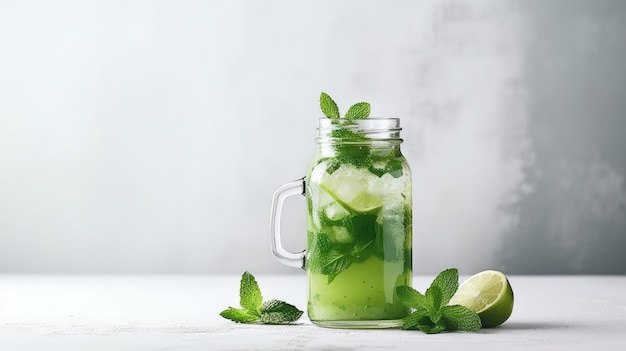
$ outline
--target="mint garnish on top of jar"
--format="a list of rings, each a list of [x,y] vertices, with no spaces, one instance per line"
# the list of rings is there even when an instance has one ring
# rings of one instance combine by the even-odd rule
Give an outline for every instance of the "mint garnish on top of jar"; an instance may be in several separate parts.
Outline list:
[[[333,99],[326,93],[322,92],[320,96],[320,106],[322,111],[326,117],[333,119],[337,119],[341,118],[339,109],[337,105]],[[344,119],[365,119],[369,117],[370,111],[370,104],[366,102],[360,102],[351,106],[345,114]]]
[[[347,111],[342,120],[340,111],[335,101],[326,92],[321,92],[320,97],[320,107],[325,116],[333,121],[338,127],[331,131],[331,136],[336,139],[337,159],[333,160],[327,171],[330,174],[339,167],[341,163],[349,163],[361,168],[366,168],[372,173],[381,178],[384,174],[389,174],[396,179],[402,175],[402,164],[395,160],[390,160],[382,167],[374,165],[376,160],[371,154],[371,146],[365,143],[369,140],[364,134],[354,127],[357,125],[355,120],[363,120],[369,117],[371,110],[370,104],[366,102],[359,102],[352,105]]]

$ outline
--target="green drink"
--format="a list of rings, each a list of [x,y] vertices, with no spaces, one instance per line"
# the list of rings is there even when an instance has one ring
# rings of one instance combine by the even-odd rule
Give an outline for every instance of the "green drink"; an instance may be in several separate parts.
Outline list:
[[[399,300],[395,292],[397,286],[411,286],[412,269],[412,194],[410,169],[400,150],[401,142],[399,120],[394,118],[368,119],[370,108],[368,103],[355,103],[341,119],[336,104],[323,92],[320,97],[320,105],[327,118],[319,119],[317,131],[317,154],[305,178],[282,185],[274,192],[270,226],[273,254],[282,264],[306,269],[308,278],[308,315],[311,321],[320,326],[342,328],[380,328],[399,327],[410,311]],[[307,250],[297,253],[289,252],[282,246],[280,229],[282,208],[286,198],[305,194],[308,208]]]
[[[377,142],[371,139],[330,138],[326,140],[318,137],[320,145],[319,153],[306,179],[306,192],[308,208],[308,235],[306,260],[309,288],[308,313],[310,319],[317,324],[330,327],[396,327],[409,311],[395,296],[395,287],[402,285],[411,285],[411,175],[407,164],[399,149],[399,140],[386,140]],[[387,120],[362,120],[359,129],[371,124],[380,124]],[[330,125],[330,135],[341,128]],[[323,134],[324,125],[319,127]],[[328,124],[327,120],[319,121]]]

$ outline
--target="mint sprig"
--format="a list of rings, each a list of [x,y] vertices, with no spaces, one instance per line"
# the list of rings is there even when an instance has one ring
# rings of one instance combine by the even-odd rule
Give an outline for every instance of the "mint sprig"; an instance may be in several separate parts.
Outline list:
[[[340,119],[341,115],[338,107],[335,101],[325,92],[321,92],[320,97],[320,107],[325,116],[331,119]],[[369,117],[371,110],[370,104],[366,102],[358,102],[350,107],[346,113],[345,112],[344,118],[349,120],[354,119],[365,119]]]
[[[331,132],[331,137],[335,139],[335,147],[337,151],[337,157],[331,160],[331,164],[327,171],[328,174],[332,174],[343,163],[352,164],[359,168],[366,167],[374,174],[381,178],[385,174],[389,174],[395,178],[403,176],[403,164],[396,160],[389,160],[383,168],[376,168],[370,165],[375,162],[374,157],[371,153],[371,148],[368,144],[369,139],[362,131],[358,130],[358,124],[354,120],[366,119],[370,116],[371,110],[370,104],[366,102],[359,102],[352,105],[345,114],[342,121],[340,111],[335,101],[326,92],[321,92],[320,97],[320,107],[325,116],[329,118],[336,127]]]
[[[307,271],[328,276],[327,284],[330,284],[341,273],[346,270],[354,263],[361,263],[372,255],[388,262],[397,262],[403,257],[397,252],[402,252],[403,238],[401,243],[396,243],[391,236],[383,237],[383,224],[377,221],[377,214],[352,214],[339,220],[332,220],[323,214],[320,219],[325,226],[334,227],[345,227],[351,234],[351,241],[344,243],[332,243],[328,233],[320,232],[309,237],[307,258],[305,262]]]
[[[270,300],[263,303],[260,289],[253,275],[246,271],[243,274],[240,283],[240,304],[242,308],[238,308],[230,307],[220,313],[220,316],[238,323],[253,323],[274,324],[284,324],[294,322],[302,316],[303,312],[294,306],[285,302],[278,300]]]
[[[409,330],[420,330],[429,334],[439,333],[443,331],[452,331],[456,330],[469,331],[477,330],[482,327],[480,318],[477,313],[461,305],[454,305],[448,306],[449,301],[456,292],[458,288],[458,270],[454,268],[450,268],[441,272],[434,280],[424,294],[408,286],[400,286],[396,288],[396,293],[401,302],[408,307],[416,309],[408,316],[404,318],[402,328]]]

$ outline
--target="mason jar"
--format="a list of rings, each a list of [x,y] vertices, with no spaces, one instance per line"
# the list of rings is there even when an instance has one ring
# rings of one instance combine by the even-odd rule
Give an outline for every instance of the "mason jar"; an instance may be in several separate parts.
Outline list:
[[[401,142],[399,118],[333,119],[324,118],[319,120],[317,131],[317,153],[305,178],[280,187],[274,195],[271,224],[273,253],[283,263],[304,268],[307,272],[308,288],[308,317],[315,324],[326,327],[347,328],[386,328],[400,326],[403,318],[409,314],[409,309],[400,302],[395,293],[396,286],[411,285],[412,273],[412,190],[410,169],[400,149]],[[307,211],[307,249],[300,253],[288,253],[280,244],[280,211],[285,198],[295,194],[306,195]]]

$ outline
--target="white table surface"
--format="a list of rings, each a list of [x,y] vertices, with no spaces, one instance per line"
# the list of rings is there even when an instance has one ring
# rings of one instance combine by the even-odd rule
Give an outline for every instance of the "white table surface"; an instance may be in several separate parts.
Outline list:
[[[315,327],[304,316],[296,326],[243,325],[229,322],[218,315],[225,307],[238,305],[239,276],[68,276],[0,275],[0,350],[284,350],[461,350],[589,350],[626,350],[626,276],[510,276],[515,295],[515,306],[511,318],[500,327],[472,332],[461,332],[427,335],[417,331],[389,330],[340,330]],[[306,284],[304,274],[289,276],[256,275],[264,297],[286,300],[304,310],[306,306]],[[434,277],[415,277],[413,286],[423,291]]]

